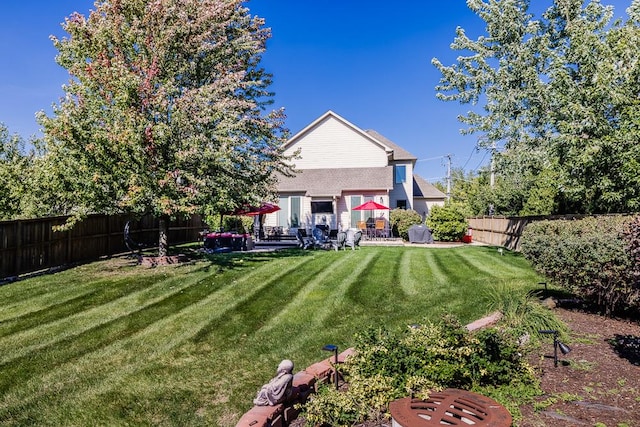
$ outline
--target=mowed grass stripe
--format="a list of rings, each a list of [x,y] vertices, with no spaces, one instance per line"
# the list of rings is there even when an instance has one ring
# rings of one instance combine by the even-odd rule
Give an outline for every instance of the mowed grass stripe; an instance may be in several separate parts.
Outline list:
[[[331,263],[331,268],[322,270],[316,275],[305,278],[305,285],[295,298],[288,298],[281,301],[282,309],[267,321],[261,329],[256,331],[255,335],[260,336],[272,334],[274,329],[285,330],[293,336],[299,331],[299,327],[313,327],[313,324],[322,324],[335,303],[342,296],[342,292],[336,292],[339,288],[335,277],[340,275],[340,271],[345,264],[353,276],[358,274],[352,270],[353,264],[353,258],[340,254],[336,261]],[[305,314],[312,310],[314,315],[311,319]],[[336,256],[332,253],[327,253],[326,256]]]
[[[0,325],[0,338],[24,330],[65,319],[79,312],[90,310],[126,296],[130,294],[153,286],[158,280],[154,277],[142,277],[133,283],[129,280],[120,280],[108,282],[101,281],[93,284],[91,290],[77,296],[60,295],[58,291],[53,298],[60,298],[56,303],[45,307],[39,307],[35,310],[14,318],[5,320]]]
[[[205,297],[210,292],[208,288],[201,286],[191,286],[171,294],[157,302],[140,308],[126,315],[90,327],[79,334],[67,337],[49,345],[0,365],[0,370],[7,374],[0,377],[0,392],[3,392],[30,377],[39,375],[68,361],[80,358],[89,353],[110,344],[115,341],[128,337],[158,320],[179,310]]]
[[[470,248],[459,248],[459,256],[463,256],[467,264],[479,271],[487,275],[495,276],[499,271],[499,276],[502,278],[515,277],[522,274],[523,269],[513,264],[513,259],[508,263],[503,262],[504,256],[500,254],[496,248],[486,248],[484,247],[479,250],[469,250]]]
[[[55,321],[31,327],[0,339],[0,347],[12,349],[0,355],[0,363],[5,363],[12,359],[23,356],[30,352],[39,351],[71,336],[77,336],[101,324],[107,323],[126,316],[180,292],[190,286],[199,284],[197,276],[188,281],[181,276],[164,278],[151,286],[140,289],[134,291],[135,287],[129,288],[132,292],[117,299],[109,301],[99,306],[92,304],[90,309],[81,311]]]
[[[200,301],[199,298],[191,299],[188,295],[208,295],[212,290],[203,285],[203,280],[196,277],[191,281],[185,281],[186,286],[166,295],[161,299],[147,306],[139,307],[135,312],[125,313],[111,321],[98,324],[75,336],[65,338],[42,348],[38,349],[37,353],[30,353],[0,366],[0,370],[11,373],[25,371],[33,375],[63,365],[66,360],[83,357],[92,352],[96,352],[116,341],[119,348],[127,342],[127,338],[134,337],[136,342],[132,344],[133,354],[136,360],[142,362],[138,356],[143,355],[150,356],[145,350],[152,352],[158,350],[158,339],[147,347],[140,345],[140,337],[135,335],[157,321],[162,321],[166,319],[161,313],[178,313],[182,310],[176,305],[180,304],[184,308]],[[226,285],[230,288],[240,282],[253,282],[248,278],[231,281]],[[193,321],[184,324],[185,328],[192,331],[192,336],[197,334]],[[288,261],[290,270],[278,270],[283,275],[287,275],[298,266]],[[200,308],[200,312],[206,316],[205,322],[210,322],[212,311]],[[184,341],[189,338],[189,334],[184,335],[184,329],[179,335],[179,341]],[[0,392],[8,385],[0,379]],[[236,306],[239,302],[234,296],[229,298]],[[254,285],[255,292],[259,292],[260,286]],[[218,317],[223,317],[224,312],[218,312]],[[173,300],[183,300],[183,304],[177,303]],[[120,369],[121,360],[116,368]],[[170,348],[165,342],[165,349]],[[303,258],[300,262],[307,262]],[[277,281],[278,276],[272,278]]]
[[[79,280],[80,277],[66,276],[68,280],[63,279],[53,282],[49,278],[50,275],[44,275],[18,281],[0,286],[0,306],[10,309],[6,312],[0,313],[0,319],[4,319],[6,314],[14,315],[14,310],[30,310],[32,309],[32,305],[37,306],[42,297],[46,298],[57,292],[68,294],[73,291],[80,295],[91,285],[87,286],[86,282]],[[76,267],[72,270],[76,272],[80,272],[82,267]],[[64,275],[66,271],[55,273],[59,277]]]
[[[48,310],[54,311],[61,306],[76,304],[84,298],[91,299],[94,295],[115,284],[116,287],[130,285],[127,279],[101,279],[98,284],[96,280],[85,281],[81,284],[65,283],[65,272],[61,272],[60,283],[55,286],[42,285],[42,289],[38,289],[38,295],[30,299],[14,299],[13,289],[20,289],[20,282],[13,283],[0,288],[0,293],[4,301],[0,315],[0,333],[2,333],[5,323],[10,324],[28,321],[29,317],[39,317]]]
[[[269,268],[271,279],[263,280],[270,285],[261,287],[256,283],[256,291],[244,297],[241,304],[234,304],[233,308],[224,311],[224,316],[215,318],[207,325],[201,328],[193,338],[195,342],[212,339],[214,335],[216,340],[226,342],[244,334],[251,334],[265,324],[271,317],[276,315],[282,308],[282,302],[296,297],[310,277],[319,274],[326,268],[326,264],[316,256],[302,256],[296,263],[296,258],[286,258],[287,268],[275,269]],[[299,267],[305,263],[305,268]]]
[[[432,268],[424,256],[425,249],[421,248],[412,248],[412,250],[405,251],[400,261],[399,278],[400,285],[404,293],[409,297],[421,296],[428,288],[427,284],[435,282]]]
[[[420,252],[420,255],[417,259],[419,265],[425,267],[425,272],[424,277],[420,278],[420,281],[432,288],[436,288],[440,285],[444,284],[448,279],[446,272],[441,268],[442,262],[437,262],[435,257],[446,257],[448,249],[425,249]],[[415,266],[411,267],[415,269]]]
[[[244,279],[240,278],[236,281],[229,281],[225,286],[207,298],[189,306],[171,316],[164,318],[128,337],[115,341],[111,344],[86,355],[74,362],[61,365],[47,375],[53,383],[66,385],[56,390],[53,394],[36,389],[13,399],[22,407],[30,401],[35,405],[39,399],[71,399],[75,401],[85,401],[122,386],[128,377],[143,369],[155,360],[162,357],[173,348],[189,340],[197,333],[199,325],[208,323],[212,316],[223,317],[226,311],[212,311],[212,301],[220,298],[218,294],[245,282],[251,285],[256,292],[262,287],[269,287],[269,281],[257,286],[252,277],[248,277]],[[287,262],[288,267],[292,270],[308,260],[300,259],[298,263]],[[69,378],[83,377],[83,383],[77,384]],[[287,275],[290,270],[277,269],[283,275]],[[281,278],[273,275],[272,280],[276,281]],[[234,305],[240,305],[241,301],[234,300]],[[202,285],[205,280],[200,280],[197,285]]]
[[[354,309],[363,312],[384,313],[394,308],[388,304],[388,299],[399,300],[405,299],[405,295],[399,285],[399,262],[403,251],[391,250],[388,248],[382,248],[375,252],[375,257],[366,263],[368,267],[360,274],[357,281],[353,283],[347,294],[348,297],[353,305]]]
[[[375,257],[374,253],[368,253],[363,256],[355,251],[331,253],[325,255],[332,259],[330,268],[325,270],[320,274],[309,279],[305,288],[296,299],[286,303],[286,308],[253,336],[248,344],[253,347],[259,352],[261,347],[284,341],[285,345],[282,351],[289,354],[298,354],[300,349],[306,347],[319,348],[321,340],[317,335],[322,331],[333,329],[344,309],[343,303],[346,293]]]

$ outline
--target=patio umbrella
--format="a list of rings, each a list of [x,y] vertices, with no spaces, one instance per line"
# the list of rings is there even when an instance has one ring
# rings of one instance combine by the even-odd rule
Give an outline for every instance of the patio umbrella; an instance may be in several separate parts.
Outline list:
[[[281,208],[274,204],[265,202],[258,207],[250,206],[238,209],[233,213],[236,215],[241,215],[254,216],[266,214],[275,212],[280,210]]]
[[[389,210],[389,207],[387,207],[372,200],[370,200],[356,207],[352,208],[354,210]]]
[[[389,207],[383,205],[374,201],[375,200],[370,200],[360,205],[351,209],[356,210],[363,210],[367,211],[382,210],[389,210]],[[370,224],[368,219],[367,222],[367,235],[369,236],[378,232],[374,231],[371,227],[373,226],[373,222]],[[373,221],[373,217],[369,220]],[[373,212],[371,215],[373,216]]]

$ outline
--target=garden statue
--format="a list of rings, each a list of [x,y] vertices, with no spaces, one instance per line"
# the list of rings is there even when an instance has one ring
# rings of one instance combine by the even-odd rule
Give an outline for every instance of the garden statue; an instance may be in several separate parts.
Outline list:
[[[283,360],[279,365],[277,369],[277,375],[273,378],[259,390],[256,397],[253,402],[256,406],[270,406],[277,405],[290,397],[293,377],[292,371],[294,366],[292,361],[288,360]]]

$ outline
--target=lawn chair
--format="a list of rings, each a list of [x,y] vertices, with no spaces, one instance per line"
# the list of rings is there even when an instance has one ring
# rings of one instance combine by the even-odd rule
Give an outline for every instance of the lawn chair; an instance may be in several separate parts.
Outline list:
[[[348,245],[353,250],[359,248],[359,244],[362,237],[362,231],[358,230],[357,232],[352,229],[348,229],[345,233],[345,238],[344,242],[342,246],[345,250]]]
[[[356,231],[354,234],[354,248],[360,248],[360,243],[363,234],[362,231]]]
[[[314,244],[313,239],[309,238],[307,235],[306,230],[299,228],[296,234],[296,236],[298,243],[298,247],[302,249],[308,249],[313,248]]]
[[[338,250],[338,246],[336,242],[329,239],[328,237],[326,227],[317,225],[313,230],[312,235],[313,233],[314,247],[321,249],[328,250],[333,249]]]

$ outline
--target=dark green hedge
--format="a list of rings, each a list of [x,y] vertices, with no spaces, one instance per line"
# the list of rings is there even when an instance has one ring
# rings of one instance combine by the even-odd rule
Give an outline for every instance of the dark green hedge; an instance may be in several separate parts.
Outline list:
[[[640,276],[638,263],[640,256],[640,217],[624,216],[602,216],[573,220],[552,220],[530,223],[523,233],[521,241],[521,250],[525,257],[531,261],[535,269],[556,284],[599,307],[607,314],[635,311],[640,307]]]

